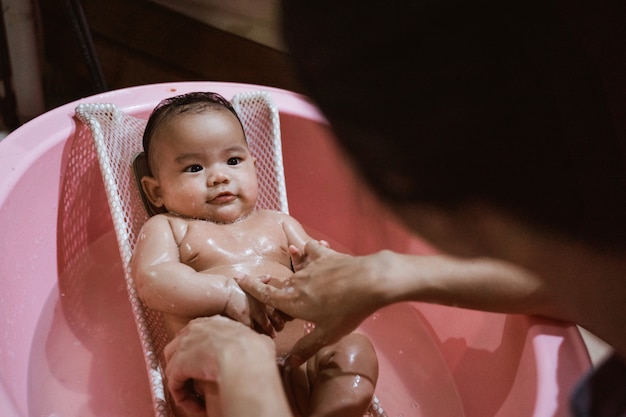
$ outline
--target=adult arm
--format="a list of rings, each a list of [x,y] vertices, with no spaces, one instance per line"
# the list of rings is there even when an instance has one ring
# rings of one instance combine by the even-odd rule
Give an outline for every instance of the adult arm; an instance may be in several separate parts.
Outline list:
[[[508,263],[485,258],[475,259],[460,259],[444,255],[423,256],[398,254],[390,251],[383,251],[367,256],[354,257],[336,252],[314,241],[306,244],[307,266],[291,276],[282,289],[271,287],[250,276],[238,279],[240,286],[251,295],[291,316],[316,323],[315,330],[301,339],[292,349],[288,364],[295,366],[301,363],[322,347],[334,342],[355,329],[367,317],[381,307],[400,301],[420,301],[481,310],[508,313],[540,314],[562,319],[562,314],[552,309],[551,298],[538,277]]]
[[[275,358],[275,346],[269,337],[254,332],[240,323],[223,317],[217,316],[209,318],[199,318],[190,322],[165,349],[167,384],[177,406],[190,411],[201,411],[204,406],[207,412],[215,410],[225,417],[235,417],[249,415],[261,417],[283,417],[292,416],[284,391]],[[189,380],[194,380],[195,393],[190,388]],[[199,399],[197,393],[204,399]]]

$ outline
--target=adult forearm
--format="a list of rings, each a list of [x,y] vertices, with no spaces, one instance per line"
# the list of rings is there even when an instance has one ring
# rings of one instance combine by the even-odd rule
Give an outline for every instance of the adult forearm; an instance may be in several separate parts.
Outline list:
[[[487,258],[463,259],[442,255],[419,256],[398,254],[388,251],[383,251],[373,256],[380,269],[381,282],[380,295],[384,299],[383,304],[400,301],[420,301],[496,312],[545,315],[557,318],[565,318],[562,313],[555,309],[552,297],[540,278],[530,272],[509,263]]]

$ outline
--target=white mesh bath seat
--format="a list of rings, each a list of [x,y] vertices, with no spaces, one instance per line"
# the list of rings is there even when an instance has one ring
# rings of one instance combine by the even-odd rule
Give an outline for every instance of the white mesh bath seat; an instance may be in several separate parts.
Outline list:
[[[76,107],[76,116],[88,129],[88,135],[93,139],[121,257],[128,294],[139,335],[148,373],[151,393],[156,417],[169,417],[173,416],[165,394],[163,367],[164,363],[163,350],[167,341],[162,315],[144,306],[138,296],[130,268],[130,263],[138,233],[149,215],[138,186],[133,170],[133,159],[142,152],[142,137],[147,120],[126,114],[113,104],[101,103],[85,103]],[[251,153],[255,157],[259,184],[259,195],[256,208],[277,210],[288,213],[288,207],[282,157],[279,116],[278,111],[267,92],[255,91],[237,94],[230,100],[242,122]],[[367,415],[372,416],[385,416],[384,411],[375,397]]]

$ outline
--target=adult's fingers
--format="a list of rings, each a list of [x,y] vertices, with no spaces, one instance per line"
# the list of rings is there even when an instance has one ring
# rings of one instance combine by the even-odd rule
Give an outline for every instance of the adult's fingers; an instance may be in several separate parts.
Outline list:
[[[253,328],[258,332],[265,334],[273,338],[276,336],[276,331],[275,326],[270,315],[274,309],[266,307],[266,305],[261,303],[252,297],[247,295],[250,308],[250,313],[253,323],[252,329]]]
[[[273,327],[276,331],[281,331],[284,327],[287,320],[285,319],[288,317],[278,310],[271,308],[271,310],[268,314],[268,317]]]
[[[182,334],[188,332],[188,327],[185,327],[180,331],[177,336],[165,346],[164,350],[164,354],[165,362],[169,363],[171,359],[174,354],[180,347],[181,343],[183,339]]]
[[[181,384],[177,381],[168,380],[168,389],[172,396],[173,401],[180,407],[187,410],[189,412],[198,413],[204,410],[204,401],[197,394],[193,392],[188,385],[189,380],[185,381]]]
[[[252,328],[259,333],[264,334],[270,337],[274,338],[276,335],[276,330],[274,324],[267,315],[262,318],[263,319],[255,320]]]
[[[285,292],[271,285],[267,284],[256,278],[254,278],[248,275],[239,275],[235,277],[235,279],[241,288],[247,293],[264,304],[280,309],[280,305],[284,302]]]
[[[178,364],[178,350],[170,350],[169,357],[165,371],[167,378],[167,387],[172,396],[173,401],[181,407],[195,413],[202,411],[204,407],[203,402],[193,390],[189,383],[192,373],[184,372],[189,369],[183,364]],[[176,345],[170,345],[172,349],[176,349]]]

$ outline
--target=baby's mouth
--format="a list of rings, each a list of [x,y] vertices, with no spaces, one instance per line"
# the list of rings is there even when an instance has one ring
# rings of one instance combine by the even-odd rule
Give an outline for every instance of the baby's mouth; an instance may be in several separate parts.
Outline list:
[[[220,204],[227,203],[233,201],[236,197],[235,195],[229,192],[221,192],[211,199],[210,198],[209,202],[215,204]]]

